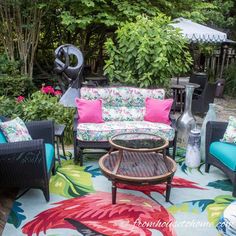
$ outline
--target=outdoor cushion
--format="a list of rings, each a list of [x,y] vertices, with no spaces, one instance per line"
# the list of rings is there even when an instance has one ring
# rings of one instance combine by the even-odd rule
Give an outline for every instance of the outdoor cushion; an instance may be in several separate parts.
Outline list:
[[[46,158],[47,172],[49,173],[52,163],[54,156],[54,148],[52,144],[50,144],[46,143],[45,146]]]
[[[170,141],[172,141],[174,138],[175,133],[174,129],[170,126],[165,124],[145,121],[109,121],[107,122],[98,124],[86,123],[79,123],[78,127],[77,128],[77,139],[83,141],[107,141],[113,136],[120,133],[149,133],[157,135]]]
[[[145,114],[144,119],[145,121],[156,122],[162,123],[170,125],[171,123],[169,116],[171,109],[173,101],[173,99],[165,99],[159,100],[161,99],[155,99],[147,97],[145,101]]]
[[[3,133],[0,131],[0,143],[7,143],[7,141]]]
[[[101,99],[93,100],[82,99],[76,98],[75,101],[77,106],[79,117],[79,122],[82,123],[103,123],[102,114],[102,101]]]
[[[230,143],[235,143],[236,145],[236,118],[232,116],[230,116],[229,119],[229,121],[225,132],[223,137],[222,141]]]
[[[0,122],[0,127],[5,137],[8,142],[12,142],[25,141],[32,140],[27,128],[22,120],[18,117],[10,121]]]
[[[102,99],[103,103],[103,106],[118,107],[126,106],[127,107],[145,107],[145,101],[146,97],[149,97],[159,99],[164,99],[165,95],[165,93],[164,89],[147,89],[128,87],[118,87],[100,88],[96,88],[82,87],[80,91],[81,98],[90,100],[101,99]]]
[[[145,89],[130,87],[120,87],[98,88],[94,88],[82,87],[80,91],[81,98],[84,99],[93,100],[98,99],[102,99],[102,111],[103,119],[106,123],[106,121],[140,121],[144,120],[145,106],[145,100],[147,97],[159,99],[161,100],[164,99],[165,93],[164,89]]]
[[[7,143],[7,141],[3,133],[0,131],[0,143]],[[3,120],[3,118],[2,120],[0,116],[0,122],[4,121]]]
[[[212,142],[210,146],[210,154],[217,158],[219,160],[226,166],[230,169],[234,171],[236,171],[236,145],[222,142]]]
[[[108,107],[103,107],[102,111],[103,115],[103,120],[106,121],[140,121],[144,120],[145,107],[124,107],[126,106],[118,107],[110,107],[106,106]]]

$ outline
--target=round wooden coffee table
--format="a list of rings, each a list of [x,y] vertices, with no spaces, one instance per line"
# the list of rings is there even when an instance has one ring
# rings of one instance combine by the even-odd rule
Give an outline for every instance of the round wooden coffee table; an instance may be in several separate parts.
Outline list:
[[[146,185],[152,185],[160,183],[167,182],[166,195],[166,201],[169,201],[172,179],[176,170],[176,165],[175,161],[166,155],[166,149],[169,145],[168,141],[155,135],[143,133],[126,133],[114,136],[109,141],[111,145],[111,150],[105,155],[100,158],[99,163],[100,168],[103,173],[112,183],[112,204],[116,204],[116,195],[117,187],[116,183],[125,183],[125,184],[141,186]]]

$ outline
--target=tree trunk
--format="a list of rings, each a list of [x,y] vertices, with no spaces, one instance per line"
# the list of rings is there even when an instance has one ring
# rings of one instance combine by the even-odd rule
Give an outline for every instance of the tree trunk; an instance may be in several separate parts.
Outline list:
[[[0,5],[0,22],[2,25],[2,29],[0,30],[3,40],[4,47],[7,55],[10,60],[19,60],[22,62],[21,71],[22,75],[32,78],[33,72],[33,65],[35,53],[38,44],[41,25],[42,15],[42,8],[38,6],[39,0],[27,1],[28,2],[21,1],[17,2],[13,0],[1,0]]]

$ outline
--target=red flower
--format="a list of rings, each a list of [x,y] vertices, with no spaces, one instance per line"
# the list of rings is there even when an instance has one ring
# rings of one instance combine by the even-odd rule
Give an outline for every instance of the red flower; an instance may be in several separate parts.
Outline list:
[[[56,90],[54,93],[55,96],[61,96],[62,95],[62,91],[60,90]]]
[[[49,94],[54,95],[55,92],[53,87],[51,86],[43,86],[42,85],[41,92],[45,94]]]
[[[18,96],[16,99],[16,100],[19,104],[21,102],[26,98],[24,96]]]

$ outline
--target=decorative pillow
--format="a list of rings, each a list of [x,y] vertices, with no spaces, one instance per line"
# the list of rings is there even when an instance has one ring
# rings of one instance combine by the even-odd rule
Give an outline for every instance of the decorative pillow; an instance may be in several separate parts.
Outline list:
[[[232,116],[230,116],[229,119],[228,125],[223,137],[224,138],[220,141],[231,143],[235,143],[236,145],[236,118]]]
[[[9,121],[3,122],[0,123],[0,127],[2,131],[8,142],[12,142],[25,141],[32,140],[27,128],[22,120],[18,117],[14,119]]]
[[[79,122],[82,123],[102,123],[104,122],[102,116],[102,101],[101,99],[93,100],[89,100],[76,98],[76,100],[75,100],[78,110],[79,118]]]
[[[169,118],[169,114],[172,106],[173,100],[174,99],[168,99],[162,100],[150,98],[146,98],[145,103],[145,109],[146,107],[144,119],[146,121],[162,123],[170,125],[169,124],[171,123]]]

